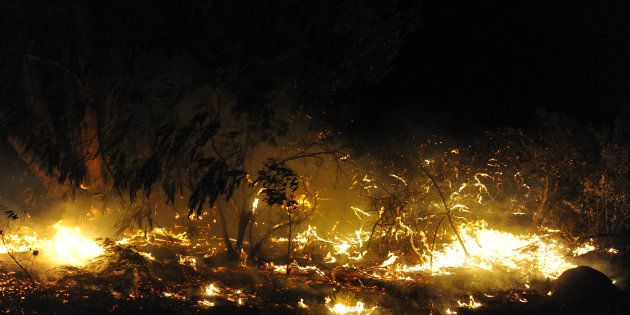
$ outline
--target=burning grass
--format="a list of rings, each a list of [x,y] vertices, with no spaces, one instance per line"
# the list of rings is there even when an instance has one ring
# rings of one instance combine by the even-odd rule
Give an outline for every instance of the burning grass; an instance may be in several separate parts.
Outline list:
[[[567,247],[552,231],[526,234],[514,234],[489,228],[486,222],[478,221],[460,225],[461,235],[470,254],[466,256],[455,238],[440,244],[433,254],[433,265],[429,256],[367,254],[362,248],[369,235],[360,229],[345,235],[332,232],[319,235],[315,227],[309,226],[296,236],[295,261],[288,266],[281,258],[287,239],[271,239],[266,256],[275,258],[260,266],[221,265],[214,254],[220,252],[220,240],[209,236],[190,237],[184,232],[159,228],[149,232],[129,233],[117,240],[93,240],[82,236],[79,228],[55,224],[56,235],[50,239],[15,235],[10,237],[9,250],[26,253],[39,247],[41,262],[56,267],[42,274],[38,259],[29,266],[39,276],[34,288],[13,264],[2,264],[0,278],[4,312],[55,312],[61,309],[82,312],[107,312],[125,313],[137,309],[149,312],[189,313],[196,312],[215,314],[261,312],[358,314],[437,313],[472,312],[477,309],[511,306],[527,311],[530,303],[545,300],[550,280],[574,265],[571,254],[585,249]],[[286,277],[287,267],[291,269],[290,277]]]

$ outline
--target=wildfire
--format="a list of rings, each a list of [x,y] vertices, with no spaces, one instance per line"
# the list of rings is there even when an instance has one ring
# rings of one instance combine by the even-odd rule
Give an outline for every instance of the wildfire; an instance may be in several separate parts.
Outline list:
[[[30,251],[37,252],[38,257],[40,253],[44,260],[55,265],[60,265],[83,266],[92,259],[104,253],[104,248],[92,239],[83,236],[79,227],[69,227],[64,225],[61,220],[52,226],[56,234],[50,239],[44,238],[40,238],[36,232],[30,235],[20,234],[7,235],[8,241],[5,247],[0,250],[0,254],[9,252],[22,253]]]
[[[103,248],[94,241],[81,235],[80,227],[66,227],[61,225],[61,221],[52,226],[57,232],[53,239],[50,242],[48,246],[51,250],[49,257],[54,262],[61,265],[83,266],[91,259],[100,255],[104,252]]]
[[[547,235],[529,234],[515,234],[488,228],[486,221],[480,221],[461,226],[460,234],[465,245],[469,252],[469,256],[466,255],[455,237],[440,250],[434,251],[432,263],[427,256],[425,264],[402,268],[409,272],[423,270],[430,271],[435,274],[447,274],[451,268],[464,267],[474,267],[490,271],[499,268],[522,272],[526,276],[540,276],[555,279],[564,271],[575,266],[565,259],[569,251],[561,242]]]

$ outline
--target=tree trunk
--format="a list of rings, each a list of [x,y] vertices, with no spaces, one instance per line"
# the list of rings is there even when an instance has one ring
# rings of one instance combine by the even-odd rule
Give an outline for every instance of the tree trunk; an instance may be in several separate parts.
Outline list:
[[[221,205],[217,205],[216,209],[219,217],[219,222],[221,227],[222,237],[224,243],[226,247],[227,252],[230,257],[238,257],[238,253],[235,250],[233,246],[228,233],[227,224],[225,216],[223,209]]]
[[[102,159],[100,153],[100,144],[98,134],[98,122],[96,113],[89,105],[84,115],[83,126],[81,133],[81,145],[85,159],[88,178],[86,178],[86,183],[89,188],[94,189],[99,189],[104,188],[104,185],[102,173]]]
[[[227,226],[227,222],[225,219],[225,212],[224,214],[223,209],[224,208],[219,205],[217,207],[217,212],[219,215],[219,225],[221,228],[221,237],[223,238],[223,242],[228,253],[232,255],[237,253],[234,249],[234,246],[232,246],[232,242],[230,239],[230,234],[228,234]]]
[[[308,215],[296,220],[294,220],[291,222],[286,222],[277,224],[267,231],[258,241],[251,249],[249,253],[248,258],[253,261],[264,244],[269,237],[275,232],[291,225],[296,225],[301,223],[305,221],[309,216]]]
[[[244,240],[245,235],[247,228],[250,223],[252,216],[252,215],[251,211],[243,209],[241,209],[239,218],[238,231],[235,249],[239,253],[242,248],[242,247]]]
[[[42,123],[42,124],[50,134],[54,134],[55,132],[51,115],[47,106],[44,102],[38,72],[36,65],[32,64],[27,57],[24,60],[20,77],[25,107],[29,109],[35,117],[36,120]],[[25,145],[17,138],[9,136],[8,141],[22,160],[28,165],[32,173],[36,176],[47,191],[49,196],[56,198],[61,198],[67,192],[67,188],[60,184],[56,178],[59,174],[54,170],[51,177],[46,170],[40,166],[38,161],[26,150]]]
[[[542,222],[546,208],[546,204],[548,199],[550,184],[550,176],[548,171],[545,177],[545,186],[542,195],[541,200],[538,206],[538,208],[533,217],[533,223],[538,225]]]

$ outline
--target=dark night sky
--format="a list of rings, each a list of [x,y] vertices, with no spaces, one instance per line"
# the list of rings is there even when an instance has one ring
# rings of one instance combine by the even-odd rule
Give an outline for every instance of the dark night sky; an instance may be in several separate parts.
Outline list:
[[[601,124],[609,122],[619,108],[628,102],[630,93],[630,1],[577,1],[564,3],[557,1],[461,1],[441,0],[428,2],[423,11],[424,19],[422,27],[406,42],[396,62],[394,70],[382,84],[366,92],[368,97],[357,102],[361,103],[356,124],[357,129],[366,123],[387,131],[403,123],[410,126],[439,127],[458,132],[478,127],[511,126],[525,128],[532,126],[536,110],[541,108],[564,112],[585,123]],[[393,109],[398,115],[388,115]]]

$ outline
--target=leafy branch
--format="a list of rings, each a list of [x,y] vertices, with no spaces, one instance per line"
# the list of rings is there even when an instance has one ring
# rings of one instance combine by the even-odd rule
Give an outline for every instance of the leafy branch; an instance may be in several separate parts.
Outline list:
[[[0,239],[8,255],[14,262],[25,274],[27,276],[33,287],[35,287],[36,283],[34,279],[30,273],[24,265],[22,265],[9,246],[7,238],[5,236],[11,233],[11,223],[19,219],[19,217],[15,211],[8,209],[1,205],[0,206],[5,217],[5,221],[0,232]],[[38,251],[34,251],[33,253],[34,257],[38,255]],[[19,225],[15,232],[20,229]]]

